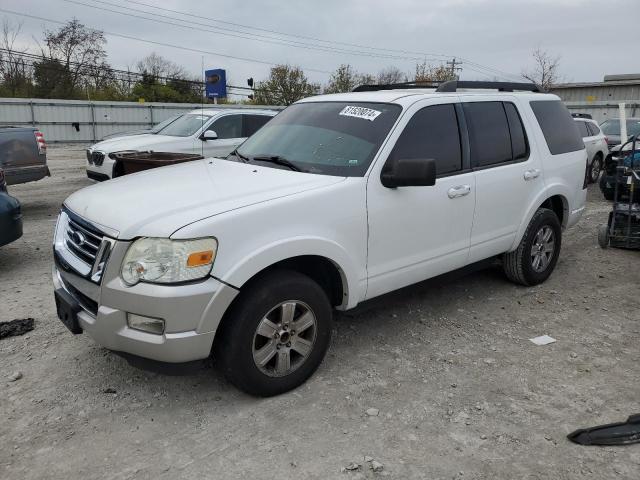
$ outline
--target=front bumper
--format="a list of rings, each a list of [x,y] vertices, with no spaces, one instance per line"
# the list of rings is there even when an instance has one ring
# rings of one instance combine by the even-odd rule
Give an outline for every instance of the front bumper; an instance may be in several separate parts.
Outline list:
[[[19,201],[5,193],[0,192],[0,246],[6,245],[20,238],[23,233],[23,226],[21,209]]]
[[[180,285],[156,285],[141,283],[129,288],[120,278],[120,266],[130,242],[111,240],[113,246],[102,276],[98,284],[87,275],[83,275],[72,267],[73,253],[60,242],[60,228],[57,228],[54,249],[53,283],[56,289],[62,288],[77,300],[82,309],[78,314],[78,320],[82,329],[99,344],[111,350],[161,362],[182,363],[204,359],[210,355],[217,328],[225,312],[237,294],[237,290],[211,277],[199,282]],[[163,319],[165,323],[165,331],[161,334],[154,334],[130,328],[127,323],[127,313]]]

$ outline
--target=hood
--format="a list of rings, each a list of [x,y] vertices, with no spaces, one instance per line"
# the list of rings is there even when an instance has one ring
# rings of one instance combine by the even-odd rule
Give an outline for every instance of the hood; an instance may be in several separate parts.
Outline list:
[[[163,167],[117,178],[85,188],[71,195],[65,202],[65,206],[78,215],[102,227],[111,234],[120,239],[128,240],[138,236],[168,237],[183,226],[205,218],[251,205],[344,181],[345,177],[326,176],[240,163],[219,159],[206,159]]]
[[[179,137],[163,135],[149,134],[142,134],[140,135],[135,135],[122,137],[118,137],[102,141],[91,146],[90,150],[94,151],[96,150],[104,152],[107,154],[114,152],[126,150],[141,150],[139,151],[154,150],[159,151],[158,149],[165,144],[170,144],[174,145],[176,141],[184,140],[189,137]]]

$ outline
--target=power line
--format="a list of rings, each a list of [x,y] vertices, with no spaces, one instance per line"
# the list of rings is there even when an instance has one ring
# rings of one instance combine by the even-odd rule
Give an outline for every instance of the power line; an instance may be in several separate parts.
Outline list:
[[[178,10],[170,9],[134,0],[127,0],[127,3],[131,3],[158,10],[169,12],[200,19],[205,19],[214,22],[254,30],[271,33],[278,35],[315,41],[325,43],[361,48],[378,51],[382,51],[412,55],[416,55],[426,60],[426,57],[442,57],[436,61],[442,61],[446,58],[453,56],[449,54],[418,52],[399,49],[392,49],[338,41],[334,40],[328,40],[315,37],[293,34],[252,26],[217,19],[199,14],[194,14]],[[466,58],[458,57],[461,60],[476,67],[476,68],[490,72],[495,75],[522,80],[522,76],[504,71],[472,61]],[[149,12],[144,12],[149,14],[156,15],[155,13]],[[244,33],[251,34],[251,32],[245,32]]]
[[[342,54],[398,60],[405,60],[418,61],[422,58],[413,56],[412,57],[361,51],[340,49],[330,46],[304,43],[285,39],[276,39],[268,36],[246,32],[241,32],[227,28],[221,27],[212,27],[218,30],[212,30],[211,25],[203,23],[178,19],[169,16],[123,6],[105,1],[101,1],[100,4],[107,4],[127,11],[124,12],[115,10],[101,6],[88,4],[77,0],[62,0],[64,2],[113,13],[130,17],[183,28],[202,31],[215,34],[259,42],[318,51],[335,54]],[[156,18],[149,18],[149,17],[129,12],[136,12],[168,19],[176,21],[163,20]],[[184,22],[189,24],[177,23],[175,21]],[[202,28],[197,26],[203,26],[209,28]]]
[[[138,41],[155,45],[168,47],[186,51],[233,59],[247,62],[274,66],[279,65],[276,63],[244,57],[237,56],[215,52],[189,47],[151,40],[124,34],[116,33],[94,28],[90,26],[89,28],[100,31],[107,35],[124,39]],[[21,17],[23,17],[61,25],[66,25],[67,22],[60,21],[29,14],[16,12],[8,9],[0,8],[0,12]],[[301,67],[303,70],[326,74],[331,74],[332,72],[311,68]]]

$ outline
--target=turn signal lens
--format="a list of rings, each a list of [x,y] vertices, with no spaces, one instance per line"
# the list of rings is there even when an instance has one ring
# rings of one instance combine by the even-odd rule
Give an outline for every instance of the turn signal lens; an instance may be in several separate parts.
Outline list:
[[[198,252],[190,254],[187,260],[187,267],[198,267],[208,265],[212,263],[214,254],[212,250],[206,251]]]

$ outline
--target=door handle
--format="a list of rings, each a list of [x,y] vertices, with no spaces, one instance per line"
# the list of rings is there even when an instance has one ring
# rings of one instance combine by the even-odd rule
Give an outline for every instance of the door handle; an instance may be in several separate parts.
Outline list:
[[[452,199],[465,196],[469,194],[471,190],[471,186],[469,185],[458,185],[460,186],[453,187],[448,190],[448,197]]]
[[[533,180],[533,179],[537,178],[540,174],[540,170],[538,169],[533,169],[525,171],[523,176],[525,181]]]

